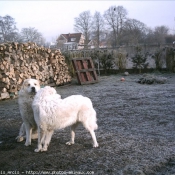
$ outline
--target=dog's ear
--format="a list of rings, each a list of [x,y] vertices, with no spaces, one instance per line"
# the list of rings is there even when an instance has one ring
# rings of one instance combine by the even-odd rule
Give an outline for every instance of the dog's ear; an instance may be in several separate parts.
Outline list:
[[[27,85],[28,79],[25,79],[23,82],[22,87],[21,85],[21,90],[24,90]]]
[[[38,86],[40,86],[40,82],[41,81],[37,80]]]

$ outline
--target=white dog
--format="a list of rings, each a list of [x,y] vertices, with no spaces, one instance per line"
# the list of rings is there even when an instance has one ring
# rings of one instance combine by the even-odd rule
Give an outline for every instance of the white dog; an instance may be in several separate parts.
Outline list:
[[[35,152],[43,151],[47,151],[53,132],[57,129],[62,129],[68,126],[71,126],[71,140],[65,144],[71,145],[74,144],[75,133],[75,129],[80,121],[84,126],[90,133],[92,137],[93,141],[93,147],[98,147],[98,145],[95,134],[94,130],[98,128],[97,124],[96,123],[96,113],[94,109],[93,108],[91,100],[89,98],[81,96],[82,95],[73,95],[64,99],[60,98],[59,94],[57,94],[55,89],[48,86],[44,88],[40,89],[36,95],[33,102],[32,106],[34,114],[34,117],[38,127],[38,147],[39,148],[35,149]]]
[[[18,102],[19,106],[20,113],[23,121],[23,125],[22,123],[19,133],[19,136],[16,138],[18,142],[21,142],[26,136],[26,140],[25,145],[27,146],[31,145],[31,139],[33,139],[37,138],[37,126],[35,122],[32,107],[32,103],[35,95],[40,88],[40,85],[38,80],[34,79],[25,79],[23,83],[21,88],[19,92]]]

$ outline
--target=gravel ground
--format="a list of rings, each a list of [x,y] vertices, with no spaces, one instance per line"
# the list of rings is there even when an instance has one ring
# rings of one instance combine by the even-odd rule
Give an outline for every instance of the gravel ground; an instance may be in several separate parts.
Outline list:
[[[99,144],[99,148],[92,148],[92,141],[89,133],[80,125],[77,129],[75,143],[73,146],[64,145],[70,138],[69,128],[55,132],[53,136],[48,151],[49,152],[37,153],[33,152],[37,145],[37,140],[32,141],[32,145],[28,147],[24,146],[24,142],[18,143],[14,140],[18,134],[20,125],[22,123],[18,108],[17,99],[0,101],[0,174],[12,172],[18,174],[71,174],[124,175],[175,175],[175,74],[160,74],[168,79],[165,84],[154,84],[150,85],[135,83],[141,75],[131,75],[126,77],[124,82],[120,81],[121,75],[117,75],[105,76],[99,77],[99,82],[95,84],[79,86],[74,81],[69,85],[56,88],[59,94],[64,98],[70,95],[77,94],[81,94],[91,98],[95,109],[97,113],[98,124],[99,128],[96,132],[97,140]]]

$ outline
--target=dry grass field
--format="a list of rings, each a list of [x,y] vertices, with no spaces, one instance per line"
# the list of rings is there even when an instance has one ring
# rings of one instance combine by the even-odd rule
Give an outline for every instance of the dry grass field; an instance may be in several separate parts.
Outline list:
[[[56,131],[53,136],[48,151],[49,152],[37,153],[33,152],[37,145],[37,140],[33,141],[31,146],[28,147],[24,146],[24,142],[18,143],[14,140],[18,134],[19,128],[22,121],[18,109],[17,99],[0,101],[0,169],[1,175],[3,172],[14,171],[18,174],[36,173],[59,174],[81,174],[130,175],[175,175],[175,74],[167,74],[160,75],[167,78],[166,84],[154,84],[150,85],[136,83],[141,75],[130,75],[126,77],[124,82],[120,81],[121,75],[101,76],[98,83],[89,85],[80,86],[74,81],[69,85],[56,88],[58,93],[64,98],[73,94],[81,94],[91,98],[95,109],[97,113],[98,123],[99,128],[96,132],[97,139],[99,143],[99,148],[92,148],[91,138],[89,133],[81,126],[77,128],[75,144],[70,146],[64,144],[70,139],[69,127],[60,131]]]

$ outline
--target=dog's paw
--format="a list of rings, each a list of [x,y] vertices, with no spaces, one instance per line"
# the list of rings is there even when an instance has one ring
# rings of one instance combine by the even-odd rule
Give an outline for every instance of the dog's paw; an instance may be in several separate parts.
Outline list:
[[[32,144],[28,142],[27,143],[26,141],[25,146],[30,146]]]
[[[73,145],[75,143],[70,141],[65,143],[67,144],[65,145]]]
[[[94,143],[93,146],[94,148],[99,147],[99,144],[98,143]]]
[[[47,151],[47,147],[44,147],[39,151],[43,152]]]
[[[40,148],[39,150],[38,148],[33,151],[35,152],[40,152]]]
[[[16,138],[17,142],[22,142],[24,139],[25,138],[21,136],[17,136]]]

